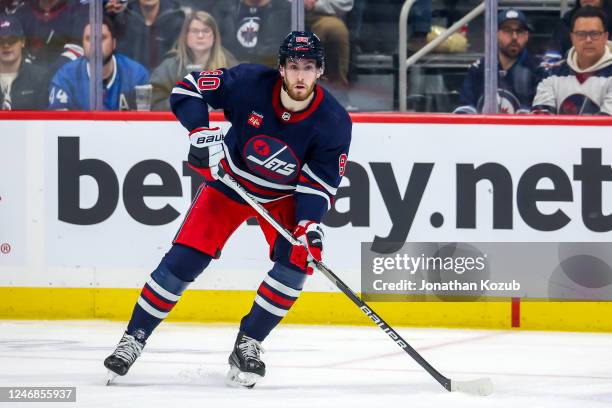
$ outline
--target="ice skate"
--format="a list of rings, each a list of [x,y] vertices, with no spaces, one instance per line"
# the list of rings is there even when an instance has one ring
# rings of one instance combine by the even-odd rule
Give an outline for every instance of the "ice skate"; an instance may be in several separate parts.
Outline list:
[[[110,385],[117,376],[122,376],[126,374],[133,363],[141,355],[145,343],[138,340],[133,336],[125,332],[114,352],[104,360],[104,366],[109,370],[108,374],[107,385]]]
[[[243,332],[239,332],[235,344],[234,349],[229,358],[230,369],[226,378],[228,385],[235,386],[240,386],[252,389],[258,380],[265,376],[265,364],[260,358],[260,353],[265,352],[259,341],[249,337]]]

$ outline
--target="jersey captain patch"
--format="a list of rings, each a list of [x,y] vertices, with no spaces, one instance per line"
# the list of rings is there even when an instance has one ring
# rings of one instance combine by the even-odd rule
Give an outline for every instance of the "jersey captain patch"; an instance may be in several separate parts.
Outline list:
[[[244,156],[246,164],[253,173],[267,179],[272,179],[276,182],[283,183],[289,182],[295,178],[300,167],[299,161],[294,153],[288,145],[278,139],[265,135],[258,135],[253,137],[245,144],[244,151]]]

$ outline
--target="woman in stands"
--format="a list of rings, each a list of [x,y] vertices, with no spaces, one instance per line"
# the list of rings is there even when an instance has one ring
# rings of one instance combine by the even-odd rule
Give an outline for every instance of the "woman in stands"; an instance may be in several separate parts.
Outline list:
[[[237,65],[237,60],[226,50],[221,46],[221,40],[217,24],[213,17],[209,13],[202,11],[196,11],[187,16],[181,30],[177,43],[169,58],[165,59],[153,72],[151,76],[151,83],[153,87],[153,95],[152,110],[170,110],[169,99],[170,93],[176,82],[180,80],[187,74],[192,71],[212,70]]]

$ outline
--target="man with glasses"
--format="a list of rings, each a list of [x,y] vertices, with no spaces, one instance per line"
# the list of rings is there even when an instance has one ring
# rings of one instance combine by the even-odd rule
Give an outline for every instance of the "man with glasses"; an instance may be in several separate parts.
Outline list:
[[[575,0],[572,8],[563,14],[563,15],[552,32],[550,43],[543,58],[546,65],[551,68],[565,58],[569,50],[572,46],[571,37],[571,29],[570,27],[573,16],[578,9],[585,7],[596,7],[607,13],[609,19],[612,14],[612,0]],[[610,27],[607,27],[609,32]]]
[[[571,21],[571,35],[572,47],[568,52],[566,60],[552,69],[551,75],[539,84],[533,105],[533,113],[568,114],[612,114],[612,53],[608,43],[607,16],[601,9],[592,7],[584,7],[577,10]]]
[[[35,65],[28,59],[24,57],[23,52],[25,45],[24,30],[19,20],[13,16],[0,16],[0,110],[30,110],[45,109],[47,98],[47,76],[45,70]]]
[[[517,9],[510,9],[499,12],[498,20],[498,112],[512,114],[529,113],[538,82],[545,76],[545,71],[540,66],[541,60],[529,54],[526,48],[529,38],[530,28],[523,12]],[[470,67],[460,93],[460,100],[462,105],[455,109],[453,113],[466,114],[481,113],[484,102],[484,58],[481,58]]]

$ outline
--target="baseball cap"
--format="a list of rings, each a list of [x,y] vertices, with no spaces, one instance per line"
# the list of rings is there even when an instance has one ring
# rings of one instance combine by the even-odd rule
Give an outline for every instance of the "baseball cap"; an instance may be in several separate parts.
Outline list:
[[[20,21],[16,17],[9,15],[0,16],[0,36],[24,37],[24,33],[22,25]]]
[[[513,8],[503,10],[498,13],[498,28],[505,22],[511,20],[516,20],[524,26],[527,30],[532,31],[531,27],[528,23],[525,14],[521,10]]]

